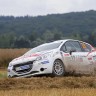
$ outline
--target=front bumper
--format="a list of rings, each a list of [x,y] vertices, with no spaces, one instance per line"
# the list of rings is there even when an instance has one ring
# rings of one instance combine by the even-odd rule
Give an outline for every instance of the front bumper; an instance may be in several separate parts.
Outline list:
[[[37,75],[45,74],[49,74],[52,73],[52,63],[48,61],[50,60],[44,60],[42,61],[34,61],[32,65],[32,68],[27,72],[25,72],[19,73],[14,70],[14,66],[15,66],[17,65],[9,66],[8,69],[8,77],[29,77]],[[18,65],[19,65],[19,64],[18,63]]]

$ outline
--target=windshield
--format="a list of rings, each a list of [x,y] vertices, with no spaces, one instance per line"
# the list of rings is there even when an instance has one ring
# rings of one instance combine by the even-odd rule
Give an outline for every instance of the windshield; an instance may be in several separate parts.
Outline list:
[[[43,44],[32,49],[23,55],[29,55],[34,53],[43,51],[47,50],[51,50],[59,47],[62,42],[57,43],[56,41],[55,43],[51,43]]]

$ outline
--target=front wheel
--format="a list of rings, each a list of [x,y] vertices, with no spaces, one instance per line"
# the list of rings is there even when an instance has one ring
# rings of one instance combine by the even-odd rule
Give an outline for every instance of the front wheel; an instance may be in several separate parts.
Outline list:
[[[64,76],[65,73],[64,66],[63,62],[60,60],[55,60],[54,64],[53,65],[53,70],[52,75],[57,77],[61,77]]]

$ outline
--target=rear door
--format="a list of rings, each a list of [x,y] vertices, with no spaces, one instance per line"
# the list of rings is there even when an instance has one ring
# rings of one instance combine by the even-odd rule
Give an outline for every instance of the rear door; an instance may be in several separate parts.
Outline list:
[[[80,52],[81,57],[82,55],[83,62],[81,64],[80,68],[80,72],[84,74],[90,74],[94,72],[94,66],[92,62],[93,61],[93,57],[91,53],[92,52],[92,48],[89,44],[84,42],[80,42],[80,44],[82,48],[82,52]]]
[[[64,51],[63,49],[64,55],[64,59],[66,63],[67,65],[68,63],[67,67],[68,65],[67,69],[76,73],[85,74],[90,74],[88,73],[92,72],[93,68],[93,66],[90,66],[90,64],[89,60],[91,60],[91,56],[89,54],[89,56],[87,55],[91,52],[91,48],[90,45],[86,44],[87,43],[72,40],[71,41],[67,41],[64,45]]]
[[[74,52],[73,51],[72,56],[74,56],[75,60],[74,63],[75,61],[74,65],[75,63],[76,71],[75,69],[76,73],[84,74],[88,74],[93,73],[93,65],[89,62],[92,61],[92,55],[88,55],[90,52],[91,54],[91,46],[88,44],[84,42],[80,42],[78,41],[79,44],[81,48],[81,51],[80,51],[77,49],[76,48],[76,52]],[[74,45],[76,45],[75,42]],[[77,48],[77,46],[75,47]]]
[[[82,49],[78,41],[75,41],[71,40],[66,42],[65,43],[62,48],[61,48],[64,53],[63,52],[64,56],[64,60],[66,64],[67,68],[68,71],[72,72],[76,72],[77,73],[79,67],[78,63],[79,65],[82,60],[81,56],[79,56],[79,53],[82,52]],[[72,51],[74,52],[71,52]]]

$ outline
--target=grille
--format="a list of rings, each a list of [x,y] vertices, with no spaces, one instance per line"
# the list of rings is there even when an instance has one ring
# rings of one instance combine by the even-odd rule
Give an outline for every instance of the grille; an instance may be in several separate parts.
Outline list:
[[[17,73],[20,74],[29,72],[32,68],[33,66],[33,62],[26,62],[28,63],[17,64],[13,66],[13,70]]]

